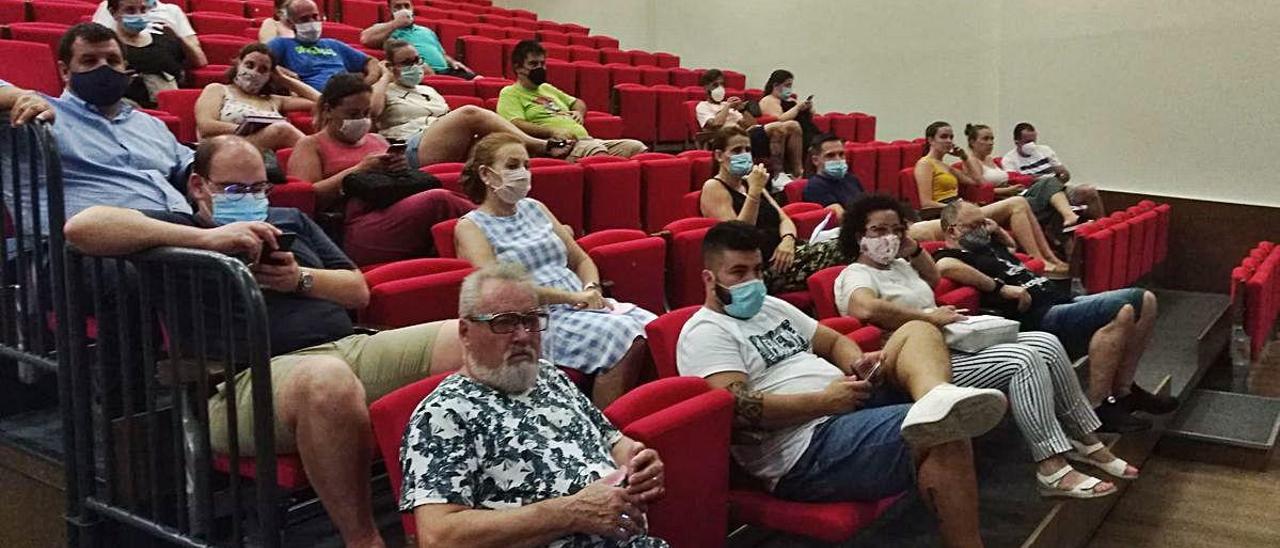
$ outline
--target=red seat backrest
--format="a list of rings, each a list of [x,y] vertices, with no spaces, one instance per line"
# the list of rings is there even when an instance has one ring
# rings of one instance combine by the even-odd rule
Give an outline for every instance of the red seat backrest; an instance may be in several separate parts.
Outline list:
[[[641,227],[641,168],[638,162],[614,156],[601,155],[580,159],[577,164],[583,168],[585,201],[586,229],[591,232],[608,229],[637,229]]]
[[[856,176],[866,192],[870,193],[879,192],[878,182],[876,177],[877,171],[877,155],[875,149],[869,146],[850,146],[846,143],[846,157],[850,167],[850,171]]]
[[[16,86],[41,92],[51,96],[59,96],[63,86],[51,48],[47,45],[39,43],[4,40],[0,40],[0,58],[5,60],[0,66],[0,77]]]
[[[413,412],[422,400],[434,390],[451,372],[432,376],[402,387],[384,396],[371,404],[369,408],[370,419],[376,443],[383,460],[387,465],[388,478],[391,484],[394,498],[398,500],[402,489],[403,479],[403,472],[399,465],[400,451],[403,441],[403,436]],[[403,513],[401,519],[406,535],[411,536],[416,535],[416,527],[412,513]]]
[[[611,87],[609,81],[609,69],[596,62],[575,60],[571,63],[576,67],[578,85],[576,97],[584,102],[590,109],[609,112],[611,103]]]
[[[157,93],[157,105],[159,109],[178,117],[180,124],[179,141],[186,143],[194,143],[198,141],[194,107],[203,90],[197,89],[178,89],[174,90],[164,90]]]
[[[503,77],[503,67],[507,64],[502,56],[503,47],[499,39],[478,35],[470,35],[458,37],[458,57],[479,75],[490,77]]]
[[[581,234],[583,230],[584,193],[583,170],[580,166],[570,164],[558,165],[532,166],[531,170],[532,174],[532,187],[528,196],[544,203],[556,217],[560,223],[570,226],[575,234]]]
[[[83,17],[91,17],[96,10],[96,5],[91,3],[67,0],[43,0],[30,3],[31,21],[58,23],[69,25],[77,24]]]
[[[457,257],[454,239],[454,233],[458,219],[450,219],[436,224],[431,227],[431,232],[438,256],[448,258],[452,258]]]
[[[640,160],[642,179],[641,187],[643,228],[651,232],[656,232],[669,223],[682,217],[680,206],[689,186],[692,169],[691,161],[686,158],[669,158]]]
[[[369,304],[358,313],[358,319],[361,323],[382,328],[396,328],[457,317],[460,291],[462,282],[474,269],[467,265],[460,268],[386,281],[370,288]],[[437,259],[451,262],[441,268],[455,266],[454,259]],[[378,268],[386,268],[393,265],[387,265]]]
[[[680,153],[678,157],[690,159],[691,163],[690,191],[701,189],[705,181],[709,180],[712,175],[714,159],[712,151],[700,150],[691,150]]]
[[[812,298],[816,314],[819,319],[834,318],[840,316],[835,299],[835,282],[845,266],[833,266],[818,271],[811,275],[807,281],[808,289]]]
[[[664,229],[671,233],[667,257],[667,283],[668,303],[670,307],[682,307],[702,302],[705,298],[701,274],[703,267],[701,251],[701,243],[708,229],[719,221],[715,219],[699,217],[678,220],[667,225]]]
[[[243,33],[244,29],[251,26],[252,21],[244,16],[219,12],[189,12],[188,17],[194,29],[199,34],[219,34],[234,35]]]
[[[701,303],[673,310],[648,323],[645,328],[647,344],[657,372],[660,378],[679,377],[676,359],[676,353],[680,331],[688,320],[701,307]]]
[[[788,203],[795,203],[803,201],[803,194],[804,190],[807,185],[807,179],[801,178],[789,182],[784,188],[784,193],[787,199]]]
[[[609,292],[612,297],[623,302],[629,302],[656,314],[664,312],[665,286],[664,274],[666,251],[666,241],[660,237],[650,236],[639,230],[612,230],[588,235],[578,240],[600,271],[602,280],[610,282]]]
[[[436,75],[434,76],[428,76],[423,79],[422,83],[431,87],[443,95],[453,95],[478,96],[475,82],[451,76],[446,76]]]

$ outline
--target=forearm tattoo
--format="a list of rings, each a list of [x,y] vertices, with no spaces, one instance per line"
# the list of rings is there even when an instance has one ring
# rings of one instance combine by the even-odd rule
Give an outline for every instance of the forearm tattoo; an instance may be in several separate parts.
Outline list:
[[[757,444],[761,442],[763,433],[762,423],[763,419],[763,394],[758,391],[751,390],[744,381],[739,381],[730,384],[726,389],[734,396],[735,404],[733,436],[736,444]]]

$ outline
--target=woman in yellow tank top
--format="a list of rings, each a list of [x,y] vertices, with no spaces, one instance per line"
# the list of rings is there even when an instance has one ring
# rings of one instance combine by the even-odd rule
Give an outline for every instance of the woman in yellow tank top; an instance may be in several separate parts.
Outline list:
[[[920,207],[925,208],[942,206],[959,197],[959,186],[979,184],[962,171],[954,169],[942,161],[945,156],[952,155],[963,161],[967,155],[965,150],[954,145],[954,132],[950,125],[945,122],[934,122],[926,128],[927,149],[925,155],[917,162],[914,173],[920,197]]]

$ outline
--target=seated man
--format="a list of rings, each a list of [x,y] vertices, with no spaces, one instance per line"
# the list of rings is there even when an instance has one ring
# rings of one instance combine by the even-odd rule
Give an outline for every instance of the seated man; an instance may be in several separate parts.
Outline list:
[[[67,89],[58,97],[38,100],[29,93],[0,93],[0,111],[27,105],[51,105],[58,121],[50,127],[57,141],[61,162],[66,214],[70,216],[92,205],[98,204],[139,209],[158,209],[188,214],[193,211],[181,191],[193,156],[192,151],[179,143],[162,122],[133,108],[121,100],[130,82],[120,40],[112,30],[95,23],[82,23],[71,27],[62,37],[58,50],[58,68]]]
[[[341,72],[363,73],[365,82],[371,84],[381,77],[381,68],[378,60],[367,55],[338,40],[321,37],[323,22],[323,17],[313,0],[292,0],[286,6],[287,24],[296,32],[294,37],[279,36],[271,40],[267,45],[279,65],[296,73],[301,80],[316,90],[323,90],[330,78]]]
[[[629,157],[647,150],[644,144],[632,139],[600,140],[591,137],[583,125],[588,108],[585,102],[568,95],[546,82],[546,51],[536,40],[523,40],[513,48],[512,61],[518,82],[501,89],[496,111],[499,115],[533,137],[566,140],[578,139],[567,159],[572,161],[589,156],[605,154],[624,157]]]
[[[388,39],[402,40],[411,44],[429,69],[427,75],[435,75],[453,76],[470,80],[475,78],[476,74],[463,64],[446,54],[437,34],[427,27],[415,24],[414,19],[413,3],[409,0],[389,0],[388,4],[393,17],[390,21],[375,24],[363,31],[360,36],[361,43],[366,47],[381,50]]]
[[[148,0],[147,5],[147,18],[155,23],[149,32],[162,35],[165,31],[164,27],[168,27],[176,37],[186,44],[191,68],[198,68],[208,64],[207,58],[201,48],[199,39],[182,7],[171,3],[160,2],[156,0]],[[108,2],[104,0],[99,3],[91,21],[109,28],[115,28],[116,20],[108,7]],[[220,60],[221,64],[228,60]]]
[[[603,546],[666,547],[666,542],[645,535],[645,506],[663,495],[663,465],[656,452],[621,434],[574,384],[552,364],[541,359],[541,335],[550,315],[541,307],[532,279],[519,264],[501,262],[469,275],[462,284],[459,311],[464,363],[460,372],[447,378],[417,406],[407,426],[400,456],[404,480],[399,510],[413,512],[419,533],[419,546]]]
[[[712,386],[729,390],[736,397],[732,454],[747,471],[765,482],[776,497],[802,501],[876,500],[899,493],[916,483],[927,506],[937,511],[942,536],[948,546],[979,546],[976,482],[969,439],[992,429],[1004,415],[1007,399],[997,390],[962,388],[951,385],[948,352],[938,328],[916,320],[897,330],[881,352],[863,354],[853,341],[822,325],[784,301],[766,295],[761,276],[763,265],[756,227],[736,220],[714,225],[703,242],[705,304],[688,321],[678,337],[677,364],[681,374],[705,378]]]
[[[829,134],[822,134],[815,137],[809,152],[813,173],[808,179],[802,195],[804,201],[820,204],[842,216],[844,211],[843,206],[850,203],[864,192],[861,182],[849,169],[845,154],[844,143],[836,136]]]
[[[1134,382],[1136,369],[1150,339],[1157,315],[1157,299],[1151,292],[1138,288],[1128,288],[1073,298],[1068,289],[1035,274],[1009,251],[1012,243],[1006,233],[985,217],[976,205],[962,200],[949,204],[942,210],[941,221],[946,237],[946,248],[935,253],[939,274],[982,291],[982,304],[1006,317],[1021,321],[1023,330],[1046,331],[1057,336],[1072,356],[1089,355],[1089,378],[1085,393],[1102,423],[1102,431],[1127,432],[1150,427],[1150,421],[1129,415],[1133,410],[1165,415],[1177,408],[1177,399],[1150,394]]]
[[[1051,176],[1056,177],[1065,185],[1068,199],[1075,205],[1086,205],[1089,217],[1097,219],[1106,215],[1100,195],[1094,185],[1080,184],[1068,185],[1071,179],[1071,174],[1058,158],[1055,152],[1049,146],[1037,144],[1038,134],[1034,126],[1027,122],[1020,122],[1015,127],[1013,133],[1015,147],[1003,156],[1001,166],[1004,170],[1017,172],[1036,178]]]
[[[370,335],[355,334],[347,310],[364,306],[370,295],[363,276],[314,222],[294,208],[267,208],[265,170],[260,154],[252,144],[236,136],[219,136],[203,141],[196,153],[196,168],[187,185],[197,213],[91,207],[67,221],[66,240],[86,253],[97,255],[124,255],[157,246],[191,247],[248,256],[254,276],[262,289],[270,324],[271,372],[276,424],[274,432],[277,453],[299,453],[308,477],[347,546],[383,546],[372,516],[369,469],[373,445],[367,408],[370,402],[401,386],[460,366],[461,354],[453,321],[424,324]],[[254,451],[250,370],[245,369],[236,376],[238,444],[242,454]],[[225,391],[221,389],[209,400],[210,438],[214,451],[226,452],[229,445]],[[265,244],[273,249],[282,230],[297,233],[290,252],[273,251],[269,258],[257,256]]]
[[[721,70],[712,68],[706,71],[700,78],[699,83],[707,93],[707,100],[701,101],[696,108],[697,123],[702,130],[714,132],[724,127],[736,125],[747,131],[751,141],[754,160],[766,163],[771,173],[781,174],[788,150],[788,144],[794,144],[794,154],[798,157],[801,145],[797,143],[802,129],[796,121],[776,121],[763,125],[758,124],[759,106],[735,96],[726,98],[725,77]],[[776,189],[780,189],[784,179],[789,182],[790,177],[782,177],[774,181]]]
[[[707,92],[708,99],[699,103],[696,108],[696,116],[699,127],[707,131],[715,131],[728,125],[736,125],[746,130],[757,125],[755,118],[748,110],[748,102],[739,97],[726,97],[725,80],[722,70],[712,68],[700,75],[699,83]]]

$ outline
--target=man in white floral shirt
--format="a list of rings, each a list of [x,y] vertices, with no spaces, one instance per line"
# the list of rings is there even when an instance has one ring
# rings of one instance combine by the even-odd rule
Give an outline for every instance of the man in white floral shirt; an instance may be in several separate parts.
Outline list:
[[[560,371],[540,358],[541,335],[549,316],[540,306],[530,278],[518,264],[499,263],[471,274],[463,283],[460,301],[460,334],[464,348],[464,366],[421,402],[410,420],[400,453],[404,482],[400,511],[413,511],[421,546],[667,547],[664,541],[645,535],[645,506],[663,495],[663,466],[656,452],[622,435]]]

